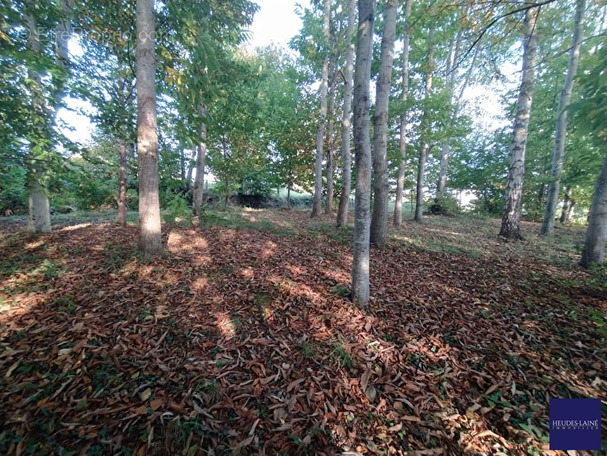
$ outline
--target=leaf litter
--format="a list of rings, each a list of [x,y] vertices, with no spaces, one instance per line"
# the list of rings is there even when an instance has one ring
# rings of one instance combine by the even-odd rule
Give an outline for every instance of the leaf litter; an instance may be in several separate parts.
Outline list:
[[[493,221],[475,222],[472,234],[469,222],[432,220],[421,226],[408,224],[394,232],[386,249],[372,252],[372,302],[368,312],[354,307],[347,297],[351,256],[347,231],[333,229],[331,220],[310,221],[305,213],[247,212],[240,215],[244,221],[267,220],[262,231],[250,226],[164,227],[167,254],[150,262],[137,257],[135,227],[120,228],[107,223],[60,229],[43,236],[5,233],[0,239],[3,255],[0,274],[0,454],[185,454],[353,454],[406,455],[556,454],[548,449],[548,401],[550,397],[606,397],[607,347],[605,336],[606,293],[588,273],[562,260],[571,254],[562,249],[553,262],[524,245],[500,242],[493,234]]]

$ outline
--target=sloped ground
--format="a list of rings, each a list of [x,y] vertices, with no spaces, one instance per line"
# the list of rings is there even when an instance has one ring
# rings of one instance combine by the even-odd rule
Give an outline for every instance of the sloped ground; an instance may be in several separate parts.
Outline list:
[[[348,450],[369,454],[419,455],[548,454],[548,398],[552,397],[607,397],[607,296],[604,273],[583,271],[576,266],[584,230],[561,229],[555,242],[537,238],[535,225],[525,225],[527,241],[509,244],[496,238],[497,220],[431,217],[422,226],[409,223],[394,231],[387,249],[372,252],[372,303],[368,313],[355,307],[347,299],[351,263],[350,231],[333,229],[331,218],[310,221],[307,213],[250,211],[240,213],[206,215],[201,227],[164,227],[168,254],[151,262],[136,256],[136,227],[119,228],[108,223],[68,226],[41,237],[5,232],[0,241],[0,454],[186,454],[333,454]]]

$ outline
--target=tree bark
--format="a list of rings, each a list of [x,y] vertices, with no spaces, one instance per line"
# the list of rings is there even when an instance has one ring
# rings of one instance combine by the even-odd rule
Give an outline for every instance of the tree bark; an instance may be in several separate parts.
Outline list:
[[[393,222],[396,227],[402,225],[402,210],[406,165],[406,149],[407,145],[406,128],[407,115],[405,110],[402,115],[400,121],[400,130],[399,145],[400,159],[398,172],[394,218]],[[407,101],[409,82],[409,33],[411,9],[412,0],[406,0],[405,6],[406,26],[404,34],[403,45],[402,80],[402,91],[401,98],[403,104]]]
[[[540,232],[540,234],[554,236],[555,220],[560,187],[560,180],[562,172],[565,152],[565,142],[567,130],[567,108],[570,103],[574,80],[578,67],[582,37],[582,28],[583,16],[586,5],[586,0],[577,0],[576,7],[572,44],[569,57],[567,73],[563,89],[562,89],[559,100],[555,133],[555,142],[551,172],[551,181],[549,186],[543,222]]]
[[[322,178],[322,168],[324,143],[325,125],[327,114],[327,98],[329,70],[329,52],[327,48],[325,57],[323,58],[322,77],[320,92],[321,104],[318,123],[315,164],[315,184],[313,206],[311,216],[313,218],[318,216],[321,212]],[[330,0],[324,0],[324,6],[325,12],[323,29],[324,33],[325,43],[329,44],[330,36],[330,21],[331,9]]]
[[[48,114],[43,92],[41,75],[31,64],[28,68],[28,76],[31,95],[33,127],[28,137],[29,143],[29,152],[27,160],[27,180],[29,207],[28,214],[28,230],[35,233],[51,231],[50,207],[46,185],[48,178],[46,171],[44,154],[48,156],[48,151],[44,149],[49,147],[46,139],[48,135]],[[26,26],[28,30],[27,47],[34,54],[42,54],[37,20],[32,11],[33,7],[32,2],[27,2],[25,18]]]
[[[595,188],[589,218],[589,224],[587,230],[580,264],[584,267],[589,268],[592,264],[603,265],[605,247],[607,240],[607,156],[606,154],[600,174],[598,177]]]
[[[350,139],[351,133],[351,113],[353,82],[353,64],[355,47],[353,43],[353,37],[355,24],[356,0],[349,0],[348,8],[348,24],[346,34],[347,49],[346,50],[346,61],[344,74],[345,84],[342,116],[341,137],[342,177],[342,183],[339,207],[337,217],[337,226],[346,226],[348,219],[349,203],[349,199],[351,191],[351,143]]]
[[[447,143],[443,143],[441,147],[441,157],[439,171],[439,176],[437,186],[437,199],[439,202],[443,199],[445,191],[446,185],[447,176],[448,162],[451,151],[451,146]]]
[[[430,132],[430,127],[428,124],[428,113],[424,112],[422,116],[421,124],[420,128],[423,141],[421,147],[419,156],[416,192],[416,203],[414,221],[421,222],[423,217],[424,189],[424,177],[426,160],[430,145],[427,137]],[[426,104],[428,103],[433,82],[434,62],[434,40],[435,30],[431,27],[428,38],[429,48],[427,58],[427,65],[425,83],[425,94],[424,96]]]
[[[327,185],[327,198],[325,206],[325,214],[332,214],[333,210],[334,188],[334,164],[333,159],[334,131],[333,116],[335,96],[335,90],[336,74],[334,74],[331,80],[329,92],[328,113],[329,117],[327,131],[327,151],[326,155],[327,159],[326,173]]]
[[[517,104],[517,111],[514,126],[514,131],[506,189],[505,203],[500,231],[499,235],[510,239],[523,239],[520,230],[520,220],[522,204],[522,191],[524,176],[524,169],[526,145],[533,93],[535,64],[537,47],[537,37],[536,30],[539,11],[538,7],[526,9],[524,24],[523,74]]]
[[[354,80],[354,116],[353,114],[356,176],[354,229],[353,244],[352,291],[353,302],[362,307],[368,307],[370,298],[369,281],[370,204],[371,188],[371,149],[369,129],[369,121],[370,99],[369,89],[372,55],[372,46],[375,9],[375,0],[358,0],[359,19]]]
[[[450,103],[453,104],[454,99],[456,67],[459,57],[464,28],[460,26],[454,42],[451,49],[447,64],[448,87],[450,98]],[[451,151],[451,146],[446,139],[441,146],[441,157],[439,169],[439,175],[437,185],[436,198],[440,205],[444,196],[446,185],[448,170],[448,164]],[[460,17],[465,16],[468,10],[464,5],[460,11]],[[472,66],[468,72],[468,77],[472,70]],[[456,102],[459,103],[460,99],[459,97]],[[474,58],[477,55],[475,51]],[[465,81],[464,88],[466,83]]]
[[[127,212],[126,203],[127,179],[127,169],[126,146],[126,141],[122,138],[119,142],[119,149],[120,169],[118,199],[118,209],[117,220],[119,225],[126,226],[126,210]]]
[[[137,119],[138,136],[137,149],[139,160],[139,248],[145,256],[154,256],[160,254],[162,250],[160,208],[159,204],[158,145],[156,111],[155,62],[155,21],[154,17],[153,0],[137,0],[136,8],[137,22],[136,69],[138,118]]]
[[[194,215],[199,217],[202,213],[203,200],[204,194],[204,176],[205,170],[206,148],[206,143],[207,129],[206,124],[202,123],[200,130],[200,142],[197,147],[196,168],[196,174],[193,195],[193,211]],[[203,118],[206,114],[206,106],[201,106],[201,111]]]
[[[388,0],[384,14],[384,28],[381,46],[380,68],[376,88],[376,101],[374,121],[373,149],[374,197],[373,213],[371,224],[371,243],[378,248],[384,247],[387,241],[387,228],[389,184],[387,170],[387,147],[390,87],[394,54],[394,46],[396,30],[397,0]]]

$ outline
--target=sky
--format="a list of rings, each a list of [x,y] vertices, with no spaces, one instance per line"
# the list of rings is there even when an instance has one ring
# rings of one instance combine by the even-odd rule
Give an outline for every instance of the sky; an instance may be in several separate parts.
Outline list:
[[[249,40],[243,44],[245,48],[252,50],[272,44],[286,48],[291,38],[300,30],[302,23],[296,12],[297,7],[309,7],[309,0],[255,0],[260,8],[255,17],[249,32]],[[504,125],[503,112],[499,99],[499,94],[501,90],[496,87],[490,87],[470,86],[463,99],[477,107],[481,114],[474,119],[478,125],[489,130]],[[67,126],[63,130],[67,137],[74,142],[85,144],[90,141],[94,126],[84,113],[91,110],[90,105],[82,100],[68,99],[67,103],[68,109],[62,109],[59,114],[59,119]],[[505,72],[509,77],[509,84],[517,85],[519,65],[509,65]],[[76,56],[82,52],[76,40],[71,40],[70,45],[70,52]]]
[[[254,0],[261,8],[255,16],[251,30],[252,36],[247,45],[253,48],[266,46],[273,43],[279,45],[287,46],[290,39],[298,32],[301,27],[301,21],[295,12],[296,6],[298,4],[305,7],[309,5],[308,0]]]
[[[308,0],[255,0],[260,8],[249,31],[249,40],[243,45],[247,48],[252,50],[258,47],[263,47],[273,44],[287,48],[290,39],[298,32],[301,26],[301,21],[295,11],[296,5],[309,6]],[[69,109],[62,109],[59,113],[59,120],[64,123],[63,133],[71,140],[84,145],[90,141],[94,128],[88,117],[84,113],[91,110],[90,104],[81,100],[69,98],[65,101]],[[70,53],[76,56],[80,55],[82,51],[79,46],[76,38],[70,42]]]

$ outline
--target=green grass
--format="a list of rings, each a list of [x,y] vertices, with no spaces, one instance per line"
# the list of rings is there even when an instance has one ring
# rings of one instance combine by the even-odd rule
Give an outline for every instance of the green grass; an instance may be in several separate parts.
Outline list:
[[[345,348],[342,343],[335,343],[332,350],[331,354],[334,361],[338,363],[339,366],[347,370],[352,369],[354,363],[352,358]]]
[[[340,243],[346,245],[352,244],[353,234],[353,228],[348,226],[346,227],[337,227],[335,224],[323,222],[317,224],[310,227],[309,230],[319,238],[323,235]]]
[[[281,226],[265,219],[253,221],[239,214],[231,213],[207,212],[201,217],[200,226],[203,228],[210,228],[218,226],[233,229],[238,231],[243,230],[252,230],[271,233],[286,237],[290,237],[295,236],[295,232],[290,228]]]

